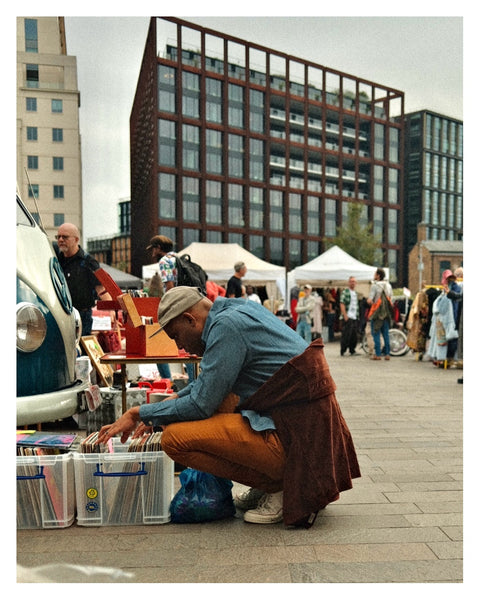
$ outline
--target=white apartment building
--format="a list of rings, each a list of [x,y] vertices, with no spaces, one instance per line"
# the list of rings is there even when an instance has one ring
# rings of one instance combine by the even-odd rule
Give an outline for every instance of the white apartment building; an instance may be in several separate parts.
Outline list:
[[[82,203],[81,142],[79,128],[80,93],[78,89],[76,57],[67,55],[64,17],[17,17],[17,184],[23,200],[36,219],[42,223],[52,241],[59,225],[65,222],[72,222],[82,229]]]

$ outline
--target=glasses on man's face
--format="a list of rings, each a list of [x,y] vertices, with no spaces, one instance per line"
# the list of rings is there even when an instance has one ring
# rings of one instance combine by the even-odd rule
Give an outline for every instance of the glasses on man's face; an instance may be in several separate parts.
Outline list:
[[[71,237],[73,236],[63,235],[56,235],[55,238],[57,240],[63,239],[66,240],[70,238]]]

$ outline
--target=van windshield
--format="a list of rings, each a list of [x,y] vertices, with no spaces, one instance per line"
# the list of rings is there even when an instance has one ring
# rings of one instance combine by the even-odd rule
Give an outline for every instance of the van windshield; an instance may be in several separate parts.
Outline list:
[[[20,200],[17,195],[17,211],[16,217],[17,221],[17,225],[23,225],[32,227],[36,226],[34,221],[25,208]]]

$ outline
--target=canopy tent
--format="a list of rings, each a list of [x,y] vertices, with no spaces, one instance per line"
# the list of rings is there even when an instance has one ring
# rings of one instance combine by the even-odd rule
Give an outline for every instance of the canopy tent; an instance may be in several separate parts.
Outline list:
[[[318,287],[327,285],[331,287],[346,286],[349,277],[352,276],[356,278],[358,282],[368,282],[372,281],[377,267],[364,264],[354,258],[337,246],[334,246],[316,258],[309,262],[296,268],[288,274],[289,283],[300,285],[308,283]],[[388,269],[385,268],[387,279],[389,274]]]
[[[235,263],[242,261],[247,265],[247,273],[242,280],[244,284],[259,284],[266,285],[269,297],[275,296],[274,287],[279,287],[284,298],[286,273],[284,267],[271,264],[260,259],[236,243],[206,243],[194,242],[176,254],[189,254],[192,260],[200,265],[207,272],[209,279],[220,284],[225,284],[233,274]],[[158,262],[142,267],[142,275],[144,279],[150,279],[158,269]],[[274,282],[275,286],[267,285]]]
[[[142,279],[113,267],[104,263],[99,263],[101,268],[106,271],[118,286],[122,289],[130,289],[128,288],[143,289],[143,283]]]

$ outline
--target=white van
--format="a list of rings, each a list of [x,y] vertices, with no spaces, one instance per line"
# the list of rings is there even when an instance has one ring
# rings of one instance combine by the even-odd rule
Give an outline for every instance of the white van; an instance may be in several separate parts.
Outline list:
[[[33,425],[70,417],[78,412],[82,402],[81,396],[89,383],[79,380],[76,375],[77,346],[81,332],[81,323],[79,315],[72,305],[71,298],[63,272],[47,235],[35,221],[17,194],[17,221],[16,232],[17,256],[16,260],[17,276],[16,333],[17,355],[17,387],[16,414],[17,426]]]

